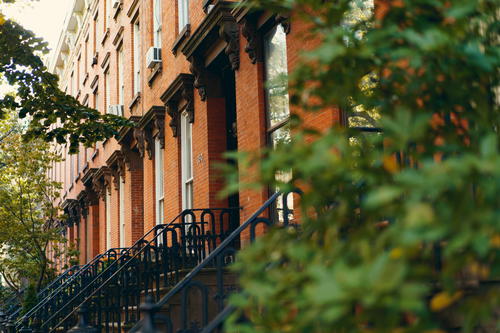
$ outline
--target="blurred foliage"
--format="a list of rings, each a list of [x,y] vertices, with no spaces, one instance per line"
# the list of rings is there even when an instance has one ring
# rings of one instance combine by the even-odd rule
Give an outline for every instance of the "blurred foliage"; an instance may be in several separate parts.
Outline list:
[[[238,308],[226,327],[229,332],[447,332],[455,330],[466,332],[500,332],[500,233],[499,76],[500,54],[498,34],[500,26],[498,2],[490,0],[421,0],[377,1],[374,15],[366,15],[366,1],[278,0],[249,0],[254,9],[264,8],[283,13],[293,12],[292,23],[302,20],[310,25],[307,38],[317,38],[321,41],[315,49],[303,52],[301,62],[290,75],[290,98],[293,110],[316,112],[339,105],[345,115],[362,112],[376,115],[381,134],[362,132],[359,128],[337,125],[322,134],[307,128],[296,114],[293,119],[293,135],[290,142],[262,152],[241,154],[240,169],[259,170],[257,182],[237,184],[235,174],[231,175],[230,191],[245,186],[254,188],[258,185],[286,190],[298,186],[305,192],[300,201],[301,230],[276,228],[242,250],[234,269],[240,273],[242,292],[230,300]],[[291,171],[291,182],[277,184],[276,172]],[[243,315],[249,320],[244,323],[237,321]],[[367,76],[373,79],[366,85]]]
[[[26,140],[40,138],[48,142],[56,142],[60,144],[69,143],[70,152],[74,153],[78,150],[80,143],[89,146],[118,134],[120,127],[131,125],[129,121],[121,117],[109,114],[101,114],[96,110],[82,105],[73,97],[60,90],[58,84],[59,78],[48,71],[40,57],[48,53],[47,43],[15,22],[5,18],[0,11],[0,74],[0,83],[9,84],[15,91],[15,95],[6,94],[0,97],[0,118],[4,117],[9,110],[18,110],[20,118],[29,118],[30,126],[22,136]],[[24,2],[20,0],[0,0],[0,4],[5,3],[12,5],[16,2]],[[37,0],[25,0],[28,2]]]

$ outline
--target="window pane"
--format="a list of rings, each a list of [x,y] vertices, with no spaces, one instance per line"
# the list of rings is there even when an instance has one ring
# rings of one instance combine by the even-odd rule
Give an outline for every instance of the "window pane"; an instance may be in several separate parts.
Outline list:
[[[281,25],[280,24],[264,36],[265,54],[266,95],[268,119],[268,127],[271,127],[287,119],[289,115],[289,102],[287,78],[288,73],[287,68],[286,39],[286,35]]]

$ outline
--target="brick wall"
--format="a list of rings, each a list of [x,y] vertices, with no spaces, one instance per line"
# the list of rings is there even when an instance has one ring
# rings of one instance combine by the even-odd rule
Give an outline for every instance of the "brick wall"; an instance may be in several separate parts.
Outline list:
[[[118,103],[118,57],[117,48],[120,44],[125,55],[124,78],[125,85],[124,102],[125,116],[141,116],[153,106],[163,106],[160,97],[179,73],[189,73],[189,63],[181,52],[172,53],[171,48],[178,35],[176,11],[177,1],[164,1],[162,13],[162,50],[163,66],[161,72],[149,83],[153,70],[147,68],[145,62],[146,52],[153,43],[152,0],[139,0],[136,9],[132,8],[133,0],[124,0],[122,9],[109,25],[108,38],[95,41],[99,64],[92,66],[80,61],[80,77],[89,76],[83,85],[82,78],[73,93],[81,102],[87,97],[92,102],[95,85],[91,87],[94,78],[98,77],[99,102],[96,106],[103,114],[105,105]],[[193,152],[194,182],[194,208],[202,208],[228,205],[226,201],[215,197],[224,184],[220,173],[214,166],[223,160],[221,155],[226,148],[225,98],[214,96],[203,102],[195,89],[194,94]],[[242,151],[257,151],[266,144],[265,117],[264,68],[262,62],[253,65],[244,50],[247,42],[240,33],[240,67],[235,73],[236,109],[238,140],[238,149]],[[154,157],[150,160],[146,153],[141,168],[127,169],[125,176],[125,243],[128,247],[155,225],[155,178]],[[180,137],[173,137],[169,126],[170,116],[165,117],[164,183],[165,205],[165,222],[171,221],[181,211]],[[106,249],[105,203],[101,198],[98,205],[90,206],[86,226],[83,218],[78,234],[80,239],[81,261],[87,261]],[[92,4],[83,17],[81,27],[76,37],[76,45],[72,49],[66,61],[66,67],[61,78],[62,90],[69,84],[71,70],[77,63],[78,54],[85,58],[85,38],[89,38],[88,48],[92,51],[94,31],[93,16]],[[292,18],[292,29],[287,39],[289,72],[296,66],[301,51],[315,46],[318,41],[310,38],[305,41],[302,37],[308,30],[306,25]],[[140,21],[141,31],[142,77],[140,98],[132,107],[133,93],[133,23],[136,18]],[[85,167],[82,173],[89,168],[99,168],[104,165],[113,152],[122,148],[114,138],[98,144],[96,154],[90,148]],[[269,196],[266,190],[257,191],[244,189],[240,191],[241,221],[246,220]],[[340,119],[338,110],[332,109],[317,113],[303,113],[299,110],[292,110],[302,114],[306,125],[325,130]],[[112,187],[112,246],[118,247],[120,238],[119,213],[119,192]],[[195,30],[206,16],[202,9],[202,0],[191,0],[190,5],[191,32]],[[69,159],[56,166],[56,179],[65,179],[65,189],[70,188],[69,169]],[[85,187],[81,180],[75,180],[71,190],[62,192],[63,200],[76,198]],[[105,101],[104,70],[108,68],[112,87],[109,101]],[[255,174],[256,170],[240,169],[240,180],[250,180]],[[101,0],[96,6],[100,16],[103,12],[105,1]],[[100,65],[109,51],[110,57],[104,68]],[[249,235],[244,235],[243,240],[247,239]]]

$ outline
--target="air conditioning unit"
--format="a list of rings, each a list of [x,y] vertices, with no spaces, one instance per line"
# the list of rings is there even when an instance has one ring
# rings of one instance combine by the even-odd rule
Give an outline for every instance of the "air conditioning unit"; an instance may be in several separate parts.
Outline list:
[[[149,68],[153,68],[156,64],[161,63],[161,48],[153,47],[151,47],[147,52],[146,57],[146,61],[148,69]]]
[[[122,4],[122,0],[113,0],[112,7],[113,8],[117,8]]]
[[[124,113],[124,106],[122,105],[109,105],[108,108],[108,114],[112,114],[114,115],[123,117]]]

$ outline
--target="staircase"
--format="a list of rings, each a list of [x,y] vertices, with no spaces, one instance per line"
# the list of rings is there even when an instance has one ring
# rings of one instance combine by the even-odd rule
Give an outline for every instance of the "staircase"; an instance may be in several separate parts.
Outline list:
[[[256,236],[256,228],[260,225],[271,226],[277,222],[284,226],[293,225],[290,221],[293,211],[287,207],[288,198],[292,193],[285,194],[275,193],[243,224],[239,225],[239,208],[186,209],[169,223],[155,226],[130,248],[109,250],[103,254],[97,256],[48,293],[32,310],[16,322],[16,331],[29,332],[64,332],[93,327],[98,332],[169,332],[188,333],[217,331],[232,310],[226,303],[228,295],[238,290],[237,278],[227,267],[236,260],[235,256],[240,247],[240,240],[244,238],[252,242]]]
[[[22,306],[19,301],[17,295],[14,295],[11,299],[7,301],[5,306],[0,312],[0,330],[4,326],[8,324],[15,328],[14,322],[17,321],[22,309]],[[45,298],[61,285],[65,283],[71,276],[78,272],[81,267],[82,266],[76,265],[69,268],[61,274],[55,279],[47,285],[39,292],[37,294],[37,299],[40,300]],[[21,292],[21,297],[25,290],[24,288]]]
[[[243,235],[248,236],[251,243],[255,240],[257,226],[262,225],[269,227],[279,224],[280,227],[297,227],[293,222],[293,209],[288,207],[289,199],[293,192],[284,194],[275,192],[253,215],[230,234],[177,284],[168,290],[160,300],[153,304],[153,298],[148,298],[146,303],[141,306],[143,313],[141,320],[131,328],[130,332],[154,333],[159,332],[174,333],[221,332],[225,319],[235,310],[227,305],[226,300],[230,294],[238,291],[237,279],[232,273],[228,273],[227,267],[235,261],[240,239]],[[301,194],[297,190],[295,194]]]

